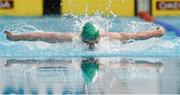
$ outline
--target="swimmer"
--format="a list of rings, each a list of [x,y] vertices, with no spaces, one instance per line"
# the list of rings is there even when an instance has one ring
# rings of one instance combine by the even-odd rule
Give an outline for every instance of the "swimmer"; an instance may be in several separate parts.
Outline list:
[[[82,33],[72,32],[60,33],[62,32],[40,32],[22,33],[18,34],[5,30],[4,32],[6,36],[7,39],[11,41],[43,41],[51,43],[62,42],[66,42],[73,41],[74,38],[81,38],[82,42],[86,43],[89,47],[91,49],[95,48],[94,47],[98,42],[101,37],[108,37],[110,41],[111,40],[116,40],[123,41],[121,42],[127,41],[131,39],[138,40],[143,40],[148,39],[154,37],[159,37],[163,35],[165,33],[163,28],[161,27],[156,30],[145,31],[139,32],[105,32],[101,32],[97,29],[93,23],[89,22],[88,22],[83,26]]]

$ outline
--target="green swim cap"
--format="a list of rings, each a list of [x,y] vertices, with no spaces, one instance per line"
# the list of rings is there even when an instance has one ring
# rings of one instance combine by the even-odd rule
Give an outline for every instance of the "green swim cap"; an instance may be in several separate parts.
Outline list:
[[[92,41],[96,41],[99,37],[100,36],[99,31],[100,30],[97,30],[95,26],[92,24],[94,23],[88,22],[84,24],[86,25],[83,26],[83,29],[81,35],[81,39],[86,42]]]
[[[99,69],[99,64],[98,64],[94,62],[87,61],[83,61],[81,65],[81,68],[83,73],[84,81],[87,83],[92,83],[95,76]]]

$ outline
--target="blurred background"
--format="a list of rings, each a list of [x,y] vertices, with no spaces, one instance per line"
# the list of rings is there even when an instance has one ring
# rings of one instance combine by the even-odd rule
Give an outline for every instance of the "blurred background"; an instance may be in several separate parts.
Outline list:
[[[92,15],[98,13],[102,14],[103,15],[108,15],[127,16],[136,16],[139,11],[146,11],[150,13],[151,15],[156,16],[175,16],[180,15],[180,10],[179,12],[180,6],[180,0],[0,0],[0,15],[3,16],[40,16],[53,14],[68,15]]]

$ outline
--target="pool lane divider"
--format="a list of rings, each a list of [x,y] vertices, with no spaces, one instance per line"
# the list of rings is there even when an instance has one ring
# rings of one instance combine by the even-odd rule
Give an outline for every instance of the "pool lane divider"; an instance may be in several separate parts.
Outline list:
[[[168,22],[166,22],[162,20],[160,20],[154,17],[149,15],[147,12],[143,11],[142,11],[138,13],[138,16],[145,21],[152,22],[163,27],[168,31],[166,32],[174,32],[179,38],[180,36],[180,29],[174,26]]]

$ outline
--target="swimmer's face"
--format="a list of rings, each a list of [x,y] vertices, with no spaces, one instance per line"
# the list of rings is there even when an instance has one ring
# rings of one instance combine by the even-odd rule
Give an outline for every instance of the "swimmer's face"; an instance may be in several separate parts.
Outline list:
[[[90,44],[94,44],[99,42],[99,38],[95,40],[94,40],[82,41],[85,43]]]

